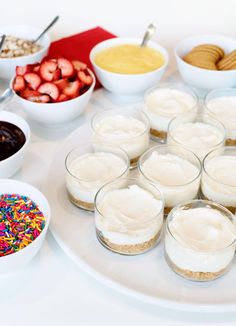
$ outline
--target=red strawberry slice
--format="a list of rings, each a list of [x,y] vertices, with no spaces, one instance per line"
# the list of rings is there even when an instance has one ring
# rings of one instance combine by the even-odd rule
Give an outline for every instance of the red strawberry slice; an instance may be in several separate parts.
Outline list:
[[[90,75],[86,75],[84,71],[78,71],[78,79],[84,83],[86,85],[91,85],[93,81],[93,79]]]
[[[85,70],[87,67],[88,66],[84,63],[78,60],[73,60],[72,62],[74,69],[78,71],[81,70]]]
[[[71,62],[68,60],[64,58],[60,58],[57,60],[58,66],[61,70],[61,74],[63,78],[66,77],[70,77],[72,76],[74,72],[74,68]]]
[[[53,61],[49,60],[50,61],[46,61],[41,64],[39,71],[40,76],[46,81],[52,81],[54,77],[54,73],[57,69],[57,63]]]
[[[30,72],[32,73],[26,73],[24,76],[25,81],[29,84],[30,88],[33,88],[31,89],[36,90],[39,86],[41,83],[41,79],[36,73]]]
[[[25,65],[27,66],[16,66],[16,75],[18,76],[22,76],[26,73],[31,71],[31,69],[30,65]]]
[[[66,87],[62,90],[63,94],[70,96],[72,98],[77,97],[79,95],[80,83],[77,79],[76,81],[72,82],[68,82]]]
[[[53,74],[53,81],[57,81],[58,80],[61,78],[61,70],[60,69],[56,69],[54,73]]]
[[[38,73],[40,68],[40,65],[35,65],[37,66],[33,67],[33,72],[34,72]]]
[[[62,102],[67,101],[71,99],[68,95],[64,94],[60,94],[58,99],[57,102]]]
[[[64,89],[68,84],[68,80],[66,79],[60,79],[56,81],[54,81],[54,84],[58,87],[60,92],[62,92]]]
[[[16,77],[13,84],[13,90],[17,92],[20,91],[24,90],[26,87],[25,81],[23,77],[21,76],[16,76]]]
[[[45,84],[41,84],[39,88],[38,87],[38,91],[42,94],[44,94],[49,95],[55,102],[58,99],[59,95],[59,90],[57,86],[55,84],[51,83],[43,83]]]

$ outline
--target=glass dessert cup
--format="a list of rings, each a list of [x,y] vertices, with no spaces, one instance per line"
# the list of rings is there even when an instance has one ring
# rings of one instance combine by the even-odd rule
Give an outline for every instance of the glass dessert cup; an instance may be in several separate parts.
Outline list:
[[[129,159],[126,153],[120,148],[108,143],[101,143],[91,142],[79,146],[70,151],[67,156],[65,161],[66,173],[66,186],[68,195],[71,202],[78,207],[90,211],[94,211],[94,199],[99,188],[107,182],[127,175],[129,171]]]
[[[203,170],[201,184],[201,198],[214,201],[224,206],[233,213],[236,213],[236,146],[227,146],[220,149],[211,151],[205,158],[203,162]]]
[[[132,107],[126,107],[128,108],[111,109],[96,113],[93,117],[91,123],[93,133],[93,137],[94,141],[98,142],[102,142],[106,141],[114,144],[120,147],[128,154],[130,161],[130,167],[132,168],[136,167],[138,159],[148,147],[150,138],[149,131],[150,127],[149,124],[149,120],[145,113],[142,112],[136,108]],[[129,123],[129,119],[133,121],[132,123],[138,123],[140,130],[133,134],[129,134],[130,130],[128,131],[124,129],[124,124]],[[105,128],[110,128],[108,132],[104,130],[104,128],[98,127],[106,121],[111,118],[114,125],[113,129],[105,122],[106,124]],[[118,123],[119,119],[123,119],[123,121]]]
[[[181,204],[175,207],[168,215],[166,223],[165,246],[165,257],[168,265],[174,272],[188,280],[195,281],[211,281],[225,274],[230,268],[235,252],[236,231],[235,226],[235,218],[233,214],[224,207],[213,202],[204,200],[193,200]],[[205,224],[201,224],[199,228],[190,221],[182,224],[182,231],[180,228],[176,233],[176,223],[175,219],[180,217],[180,214],[185,214],[190,213],[190,218],[194,209],[201,209],[205,210],[201,217],[200,223],[206,218]],[[229,240],[227,244],[221,243],[220,235],[221,229],[220,231],[217,225],[220,215],[221,226],[223,222],[232,231]],[[213,227],[212,223],[212,218],[207,221],[208,215],[206,214],[212,214],[213,211],[218,220]],[[213,249],[214,244],[210,241],[213,234],[220,243],[217,248]],[[207,228],[208,236],[199,236],[203,226]],[[196,235],[187,227],[192,228],[196,227],[199,233]],[[201,244],[205,245],[205,248],[200,248]],[[175,226],[172,225],[174,220]],[[188,243],[187,246],[186,239]]]
[[[162,233],[164,201],[161,192],[152,184],[144,180],[139,180],[131,178],[124,178],[108,183],[99,190],[95,198],[95,221],[97,238],[104,247],[116,253],[127,255],[135,255],[143,253],[154,247],[159,241]]]
[[[225,142],[226,132],[225,128],[222,123],[210,115],[203,113],[196,113],[192,112],[183,114],[171,120],[168,129],[167,144],[172,145],[177,145],[185,148],[193,152],[202,161],[204,158],[211,150],[219,148],[224,146]]]
[[[206,113],[210,114],[221,122],[225,126],[226,130],[226,143],[225,141],[226,146],[236,146],[236,88],[223,88],[221,89],[215,89],[208,93],[204,99],[204,106]],[[229,113],[229,109],[232,110]]]
[[[151,139],[158,142],[162,143],[166,142],[167,137],[168,125],[172,119],[186,112],[197,111],[198,102],[198,98],[194,91],[189,87],[181,83],[169,82],[159,84],[151,88],[145,93],[144,98],[144,111],[147,115],[149,119],[150,123],[150,129]],[[157,93],[165,91],[171,93],[174,98],[166,95],[166,98],[163,98],[164,94],[159,94]],[[183,95],[185,97],[183,100]],[[156,99],[153,97],[156,96]]]
[[[184,201],[194,199],[198,197],[201,177],[201,163],[197,156],[189,150],[173,145],[162,145],[158,145],[153,147],[144,153],[140,158],[138,162],[138,168],[141,178],[142,177],[156,185],[163,195],[165,203],[164,213],[166,217],[173,207]],[[182,179],[180,182],[181,176],[182,174]]]

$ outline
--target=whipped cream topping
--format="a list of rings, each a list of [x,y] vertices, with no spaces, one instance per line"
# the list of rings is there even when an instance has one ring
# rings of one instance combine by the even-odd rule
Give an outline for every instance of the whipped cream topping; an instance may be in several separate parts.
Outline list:
[[[231,130],[235,130],[235,135],[236,133],[236,96],[222,96],[210,100],[208,101],[207,106],[211,113],[220,121],[224,124],[226,128]]]
[[[193,164],[187,160],[179,156],[172,154],[160,154],[155,151],[151,153],[150,157],[146,159],[143,163],[141,167],[142,172],[151,180],[159,183],[163,185],[170,186],[183,185],[190,182],[197,177],[199,173],[199,169]]]
[[[125,171],[127,167],[126,163],[123,159],[116,155],[111,153],[105,152],[95,152],[93,153],[88,153],[80,156],[71,162],[69,168],[70,174],[77,178],[77,179],[84,188],[91,188],[98,187],[102,185],[108,181],[121,175]]]
[[[207,161],[205,165],[205,169],[208,174],[209,175],[215,180],[216,180],[221,183],[227,185],[234,187],[236,187],[236,156],[227,155],[224,155],[220,156],[214,157]],[[235,188],[235,192],[236,194],[236,190]]]
[[[107,238],[114,243],[125,244],[133,244],[142,243],[151,239],[161,230],[163,219],[163,209],[162,211],[163,204],[162,200],[155,198],[153,194],[137,185],[133,185],[126,188],[112,190],[104,195],[97,205],[98,211],[95,216],[96,226],[103,234]]]
[[[230,245],[234,241],[236,237],[236,231],[235,227],[230,220],[221,213],[215,209],[204,207],[195,208],[186,210],[178,210],[174,213],[173,218],[169,223],[169,227],[170,231],[176,240],[183,246],[193,250],[199,251],[206,252],[223,249]]]
[[[141,121],[130,116],[122,115],[117,115],[108,116],[101,119],[94,127],[96,134],[103,137],[107,138],[111,140],[124,140],[139,136],[141,134],[146,130],[146,128],[145,124]]]
[[[166,117],[172,118],[182,113],[190,111],[195,105],[196,101],[193,96],[185,92],[181,91],[177,89],[172,89],[167,87],[163,88],[157,89],[150,93],[146,98],[146,110],[152,113]]]

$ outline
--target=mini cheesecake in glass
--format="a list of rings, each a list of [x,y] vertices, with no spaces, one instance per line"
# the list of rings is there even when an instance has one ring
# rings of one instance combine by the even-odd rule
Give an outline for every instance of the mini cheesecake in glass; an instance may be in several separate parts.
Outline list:
[[[196,200],[183,203],[175,207],[168,215],[166,223],[165,246],[165,256],[168,264],[174,272],[187,279],[194,281],[211,281],[225,274],[229,269],[235,254],[235,249],[236,231],[234,222],[235,218],[231,212],[222,206],[210,201],[200,200]]]
[[[69,198],[71,202],[80,208],[91,211],[94,211],[94,199],[97,192],[105,183],[127,175],[129,171],[129,159],[126,153],[120,148],[108,143],[98,143],[93,142],[84,144],[77,147],[70,151],[65,160],[66,172],[66,186]]]
[[[153,147],[144,153],[139,160],[138,165],[140,175],[155,184],[162,193],[164,198],[165,204],[164,212],[166,216],[172,208],[181,202],[192,199],[197,198],[199,190],[201,174],[201,162],[195,154],[188,150],[172,145],[159,145]]]
[[[209,153],[205,158],[203,162],[203,170],[201,184],[201,196],[206,199],[214,201],[228,208],[231,212],[236,213],[236,146],[227,146],[219,150],[215,150]]]
[[[102,245],[108,249],[114,252],[126,255],[135,255],[143,253],[155,246],[159,240],[161,236],[163,221],[163,213],[164,203],[162,195],[156,186],[145,180],[141,180],[129,178],[127,179],[123,178],[107,184],[102,187],[97,194],[95,200],[95,219],[97,238]]]
[[[139,158],[148,147],[149,145],[149,140],[150,136],[149,131],[149,122],[148,118],[146,114],[135,108],[127,107],[119,109],[115,109],[105,110],[94,115],[92,122],[93,138],[96,142],[100,142],[107,141],[121,147],[128,154],[130,161],[130,166],[132,167],[136,166]]]
[[[224,146],[225,142],[226,132],[225,128],[222,123],[210,115],[203,113],[186,113],[173,119],[170,123],[168,127],[168,132],[167,143],[170,145],[177,145],[185,148],[191,151],[196,154],[201,161],[203,160],[206,155],[212,150]]]
[[[198,98],[197,96],[191,88],[183,84],[171,82],[157,85],[147,91],[144,97],[144,111],[147,115],[149,119],[150,123],[150,132],[152,139],[162,142],[166,142],[167,135],[168,125],[173,118],[187,112],[195,111],[197,110]]]
[[[226,130],[226,146],[236,146],[236,88],[226,88],[224,89],[217,89],[212,91],[208,93],[204,100],[205,108],[206,112],[210,114],[219,120],[225,126]]]

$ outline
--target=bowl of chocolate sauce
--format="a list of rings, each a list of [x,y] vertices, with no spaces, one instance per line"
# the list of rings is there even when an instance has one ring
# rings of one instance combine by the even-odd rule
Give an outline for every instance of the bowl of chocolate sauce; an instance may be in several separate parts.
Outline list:
[[[11,176],[20,169],[23,163],[25,155],[26,150],[28,146],[30,137],[30,129],[26,121],[17,115],[10,112],[5,111],[1,111],[0,114],[0,178],[6,178]]]

